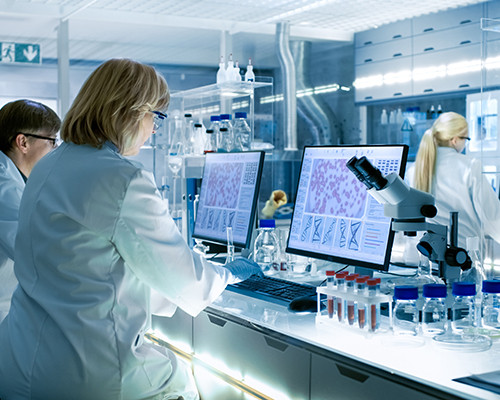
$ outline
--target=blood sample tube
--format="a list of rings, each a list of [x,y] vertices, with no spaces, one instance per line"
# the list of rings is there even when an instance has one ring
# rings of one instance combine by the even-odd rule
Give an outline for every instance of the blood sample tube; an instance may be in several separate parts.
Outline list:
[[[328,294],[327,297],[327,309],[329,318],[333,318],[333,317],[335,310],[335,306],[334,304],[335,300],[335,296]],[[335,271],[334,271],[328,270],[330,271],[326,271],[327,281],[327,288],[329,289],[333,289],[334,287],[334,283]]]
[[[345,289],[345,279],[348,274],[348,272],[340,272],[336,274],[337,290],[336,304],[337,304],[337,310],[338,321],[342,323],[344,319],[344,315],[343,300],[341,296],[341,292],[346,290]]]
[[[347,318],[349,325],[353,325],[356,319],[355,302],[354,300],[350,300],[346,299],[344,302],[347,313]],[[355,281],[357,277],[353,273],[345,278],[345,288],[346,292],[355,293]]]
[[[360,329],[364,329],[366,322],[366,305],[362,301],[358,301],[356,304],[358,315],[358,324]],[[355,279],[356,284],[356,292],[361,295],[366,295],[366,283],[369,278],[368,276],[362,276]]]
[[[370,332],[375,332],[379,328],[380,324],[380,304],[379,303],[375,304],[369,304],[368,323],[368,328]],[[367,297],[373,297],[378,296],[380,292],[379,281],[379,277],[374,279],[368,279],[366,283],[367,285]]]

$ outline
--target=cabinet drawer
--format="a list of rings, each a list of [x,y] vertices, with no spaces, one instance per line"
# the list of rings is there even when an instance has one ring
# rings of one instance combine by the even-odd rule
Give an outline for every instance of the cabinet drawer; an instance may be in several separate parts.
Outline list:
[[[225,365],[229,370],[238,372],[251,387],[253,381],[261,382],[266,387],[271,388],[293,399],[309,399],[309,389],[310,353],[304,350],[268,336],[262,333],[210,314],[203,312],[194,319],[194,352],[202,358],[205,354]]]
[[[437,51],[480,43],[481,41],[481,29],[479,23],[472,23],[465,26],[441,31],[436,31],[426,34],[415,36],[413,40],[413,48],[414,54],[429,53]]]
[[[344,399],[369,400],[432,400],[436,398],[419,391],[383,378],[365,371],[357,365],[355,367],[347,365],[312,353],[311,374],[311,399],[318,400]]]
[[[481,70],[474,70],[469,72],[449,74],[431,79],[420,80],[416,79],[413,83],[413,87],[414,95],[428,94],[464,90],[468,90],[481,87]],[[481,60],[480,49],[480,44],[461,48],[441,51],[430,54],[422,54],[414,57],[414,75],[426,68],[442,66],[450,70],[450,66],[461,63],[474,62],[477,64]]]
[[[355,64],[358,65],[374,62],[392,59],[400,57],[412,56],[412,43],[411,38],[405,38],[384,43],[367,46],[357,49],[355,49]]]
[[[372,29],[355,34],[354,42],[356,48],[398,39],[411,37],[412,31],[411,20],[406,20],[388,24],[376,29]]]
[[[478,4],[472,6],[426,15],[412,19],[413,27],[413,34],[416,35],[423,33],[441,30],[456,27],[462,27],[471,23],[479,23],[480,19],[482,16],[482,4]]]

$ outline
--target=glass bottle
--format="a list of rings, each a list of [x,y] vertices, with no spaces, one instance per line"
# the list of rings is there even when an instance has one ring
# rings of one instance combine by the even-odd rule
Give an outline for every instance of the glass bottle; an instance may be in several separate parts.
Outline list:
[[[454,301],[452,305],[451,319],[452,319],[451,325],[453,331],[459,333],[466,329],[473,328],[475,320],[475,305],[476,287],[474,283],[470,282],[454,282],[452,286],[452,294],[454,297]]]
[[[482,326],[486,328],[500,329],[500,280],[484,280],[482,286],[482,301],[481,305],[482,311]]]
[[[255,82],[255,76],[253,71],[253,67],[251,59],[250,58],[247,67],[247,69],[245,74],[245,78],[244,80],[248,82]]]
[[[218,143],[218,147],[219,151],[225,152],[229,152],[233,150],[234,146],[234,141],[233,126],[231,122],[231,114],[220,114],[220,142]]]
[[[433,336],[434,335],[443,333],[445,331],[447,316],[445,302],[447,291],[446,285],[438,284],[427,284],[423,286],[423,297],[426,299],[422,311],[422,330],[425,335]]]
[[[240,151],[249,151],[251,147],[251,130],[246,120],[247,116],[247,112],[235,112],[235,120],[233,128],[235,145],[234,146],[235,150]]]
[[[217,143],[216,136],[213,129],[207,129],[206,132],[206,137],[204,153],[215,152],[217,151]]]
[[[253,250],[253,256],[254,260],[261,268],[264,273],[271,274],[277,272],[279,269],[279,261],[280,257],[278,240],[275,234],[275,220],[271,219],[261,219],[259,222],[259,233],[255,240]]]
[[[192,114],[190,113],[185,113],[184,116],[184,124],[185,134],[184,132],[185,154],[189,155],[193,154],[194,148],[194,122],[192,118]]]
[[[220,56],[219,69],[217,70],[216,81],[217,84],[220,84],[226,81],[226,69],[224,60],[224,56]]]
[[[402,286],[396,286],[394,289],[394,299],[395,301],[393,317],[393,332],[397,335],[409,335],[414,336],[418,334],[419,319],[419,315],[416,303],[418,298],[418,288],[414,286],[404,285]]]
[[[214,133],[216,143],[215,150],[216,151],[218,144],[220,140],[220,131],[219,133],[220,127],[220,116],[218,115],[212,115],[210,118],[210,125],[208,129],[209,129],[213,130],[213,135]]]

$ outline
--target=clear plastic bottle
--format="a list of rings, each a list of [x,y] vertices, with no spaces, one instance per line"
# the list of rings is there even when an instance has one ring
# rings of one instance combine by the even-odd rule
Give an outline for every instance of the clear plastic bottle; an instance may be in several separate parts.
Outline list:
[[[234,146],[234,141],[233,126],[231,122],[231,118],[232,118],[231,114],[220,114],[220,142],[218,142],[218,147],[219,151],[225,152],[229,152],[233,150]],[[225,127],[226,131],[222,131]]]
[[[387,125],[388,123],[388,118],[387,111],[384,109],[383,109],[381,114],[380,121],[381,125]]]
[[[247,69],[245,75],[245,79],[243,79],[247,82],[255,82],[255,76],[253,70],[252,60],[250,58],[247,67]]]
[[[218,143],[220,140],[220,116],[218,115],[212,115],[210,118],[210,125],[208,129],[214,130],[213,131],[213,132],[215,136],[216,144],[216,148],[217,150]]]
[[[195,155],[202,155],[204,152],[206,140],[203,124],[199,123],[195,123],[194,126],[194,130],[192,146],[194,156]]]
[[[233,128],[235,143],[234,149],[238,151],[249,151],[251,147],[251,130],[246,120],[247,116],[247,112],[235,112],[235,120]]]
[[[446,285],[440,284],[425,284],[423,287],[423,297],[426,299],[422,311],[422,331],[424,335],[432,336],[443,333],[446,327],[447,317],[445,302],[447,295],[447,289]]]
[[[484,280],[482,286],[482,301],[481,305],[482,311],[482,326],[486,328],[496,329],[500,329],[500,280]]]
[[[184,139],[185,147],[184,154],[189,155],[193,154],[194,148],[194,122],[192,118],[192,114],[190,113],[185,113],[184,116]]]
[[[218,67],[216,78],[216,83],[219,84],[224,83],[226,80],[226,68],[224,60],[224,56],[220,56],[219,69]]]
[[[239,64],[238,60],[235,61],[235,66],[233,76],[233,80],[237,82],[241,82],[242,78],[241,76]]]
[[[226,70],[226,81],[234,81],[234,69],[235,69],[233,60],[232,53],[231,53],[228,58],[228,60]]]
[[[475,307],[476,285],[472,282],[454,282],[452,286],[452,294],[454,297],[454,301],[452,305],[451,319],[452,319],[451,325],[453,331],[459,333],[463,331],[474,327],[475,323]]]
[[[207,129],[206,132],[206,137],[204,153],[215,152],[217,151],[217,138],[215,134],[213,129]]]
[[[327,294],[327,307],[328,317],[332,319],[335,312],[335,296],[329,294],[328,296]],[[326,271],[327,283],[327,288],[330,289],[334,289],[335,277],[335,271],[329,270]]]
[[[279,270],[279,263],[280,257],[278,240],[275,233],[275,220],[271,219],[261,219],[259,222],[259,233],[255,240],[253,250],[253,259],[261,268],[264,273],[272,274]]]
[[[393,316],[393,332],[397,335],[407,335],[416,336],[418,333],[419,319],[419,315],[416,302],[418,298],[418,288],[414,286],[404,285],[402,286],[396,286],[394,289],[394,298],[395,302]]]
[[[381,316],[380,309],[380,302],[375,304],[369,304],[368,321],[368,329],[370,332],[374,332],[379,329],[380,325],[380,320]],[[374,297],[380,295],[380,285],[378,279],[368,279],[366,283],[367,287],[367,297]]]

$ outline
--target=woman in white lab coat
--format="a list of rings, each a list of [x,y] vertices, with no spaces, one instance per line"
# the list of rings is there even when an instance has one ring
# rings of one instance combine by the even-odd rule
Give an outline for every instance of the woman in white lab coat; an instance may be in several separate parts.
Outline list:
[[[238,260],[226,268],[209,263],[191,251],[183,240],[158,193],[152,175],[122,156],[136,154],[154,130],[157,117],[167,117],[160,111],[166,109],[169,99],[167,83],[153,68],[127,59],[114,59],[104,63],[92,73],[79,92],[63,123],[61,135],[65,143],[41,161],[33,170],[22,199],[15,255],[15,271],[20,283],[13,296],[10,313],[0,326],[0,395],[1,399],[179,399],[197,399],[198,395],[189,370],[175,359],[173,354],[146,341],[143,334],[150,326],[151,311],[155,297],[162,297],[164,314],[172,314],[177,306],[194,316],[221,294],[227,283],[242,280],[259,271],[255,263]]]
[[[469,138],[467,121],[462,115],[452,112],[448,112],[440,115],[433,125],[431,129],[427,130],[422,138],[416,159],[414,171],[414,185],[417,189],[432,193],[435,197],[438,214],[432,221],[449,227],[450,211],[458,211],[458,238],[460,247],[466,248],[466,237],[481,237],[482,226],[485,234],[500,242],[500,201],[490,185],[482,174],[480,161],[462,153]]]
[[[35,163],[48,153],[55,148],[57,134],[60,128],[61,122],[56,113],[46,105],[30,100],[22,99],[5,104],[0,111],[0,322],[4,319],[10,308],[11,298],[17,283],[14,273],[14,244],[17,231],[19,210],[22,194],[27,180]]]

